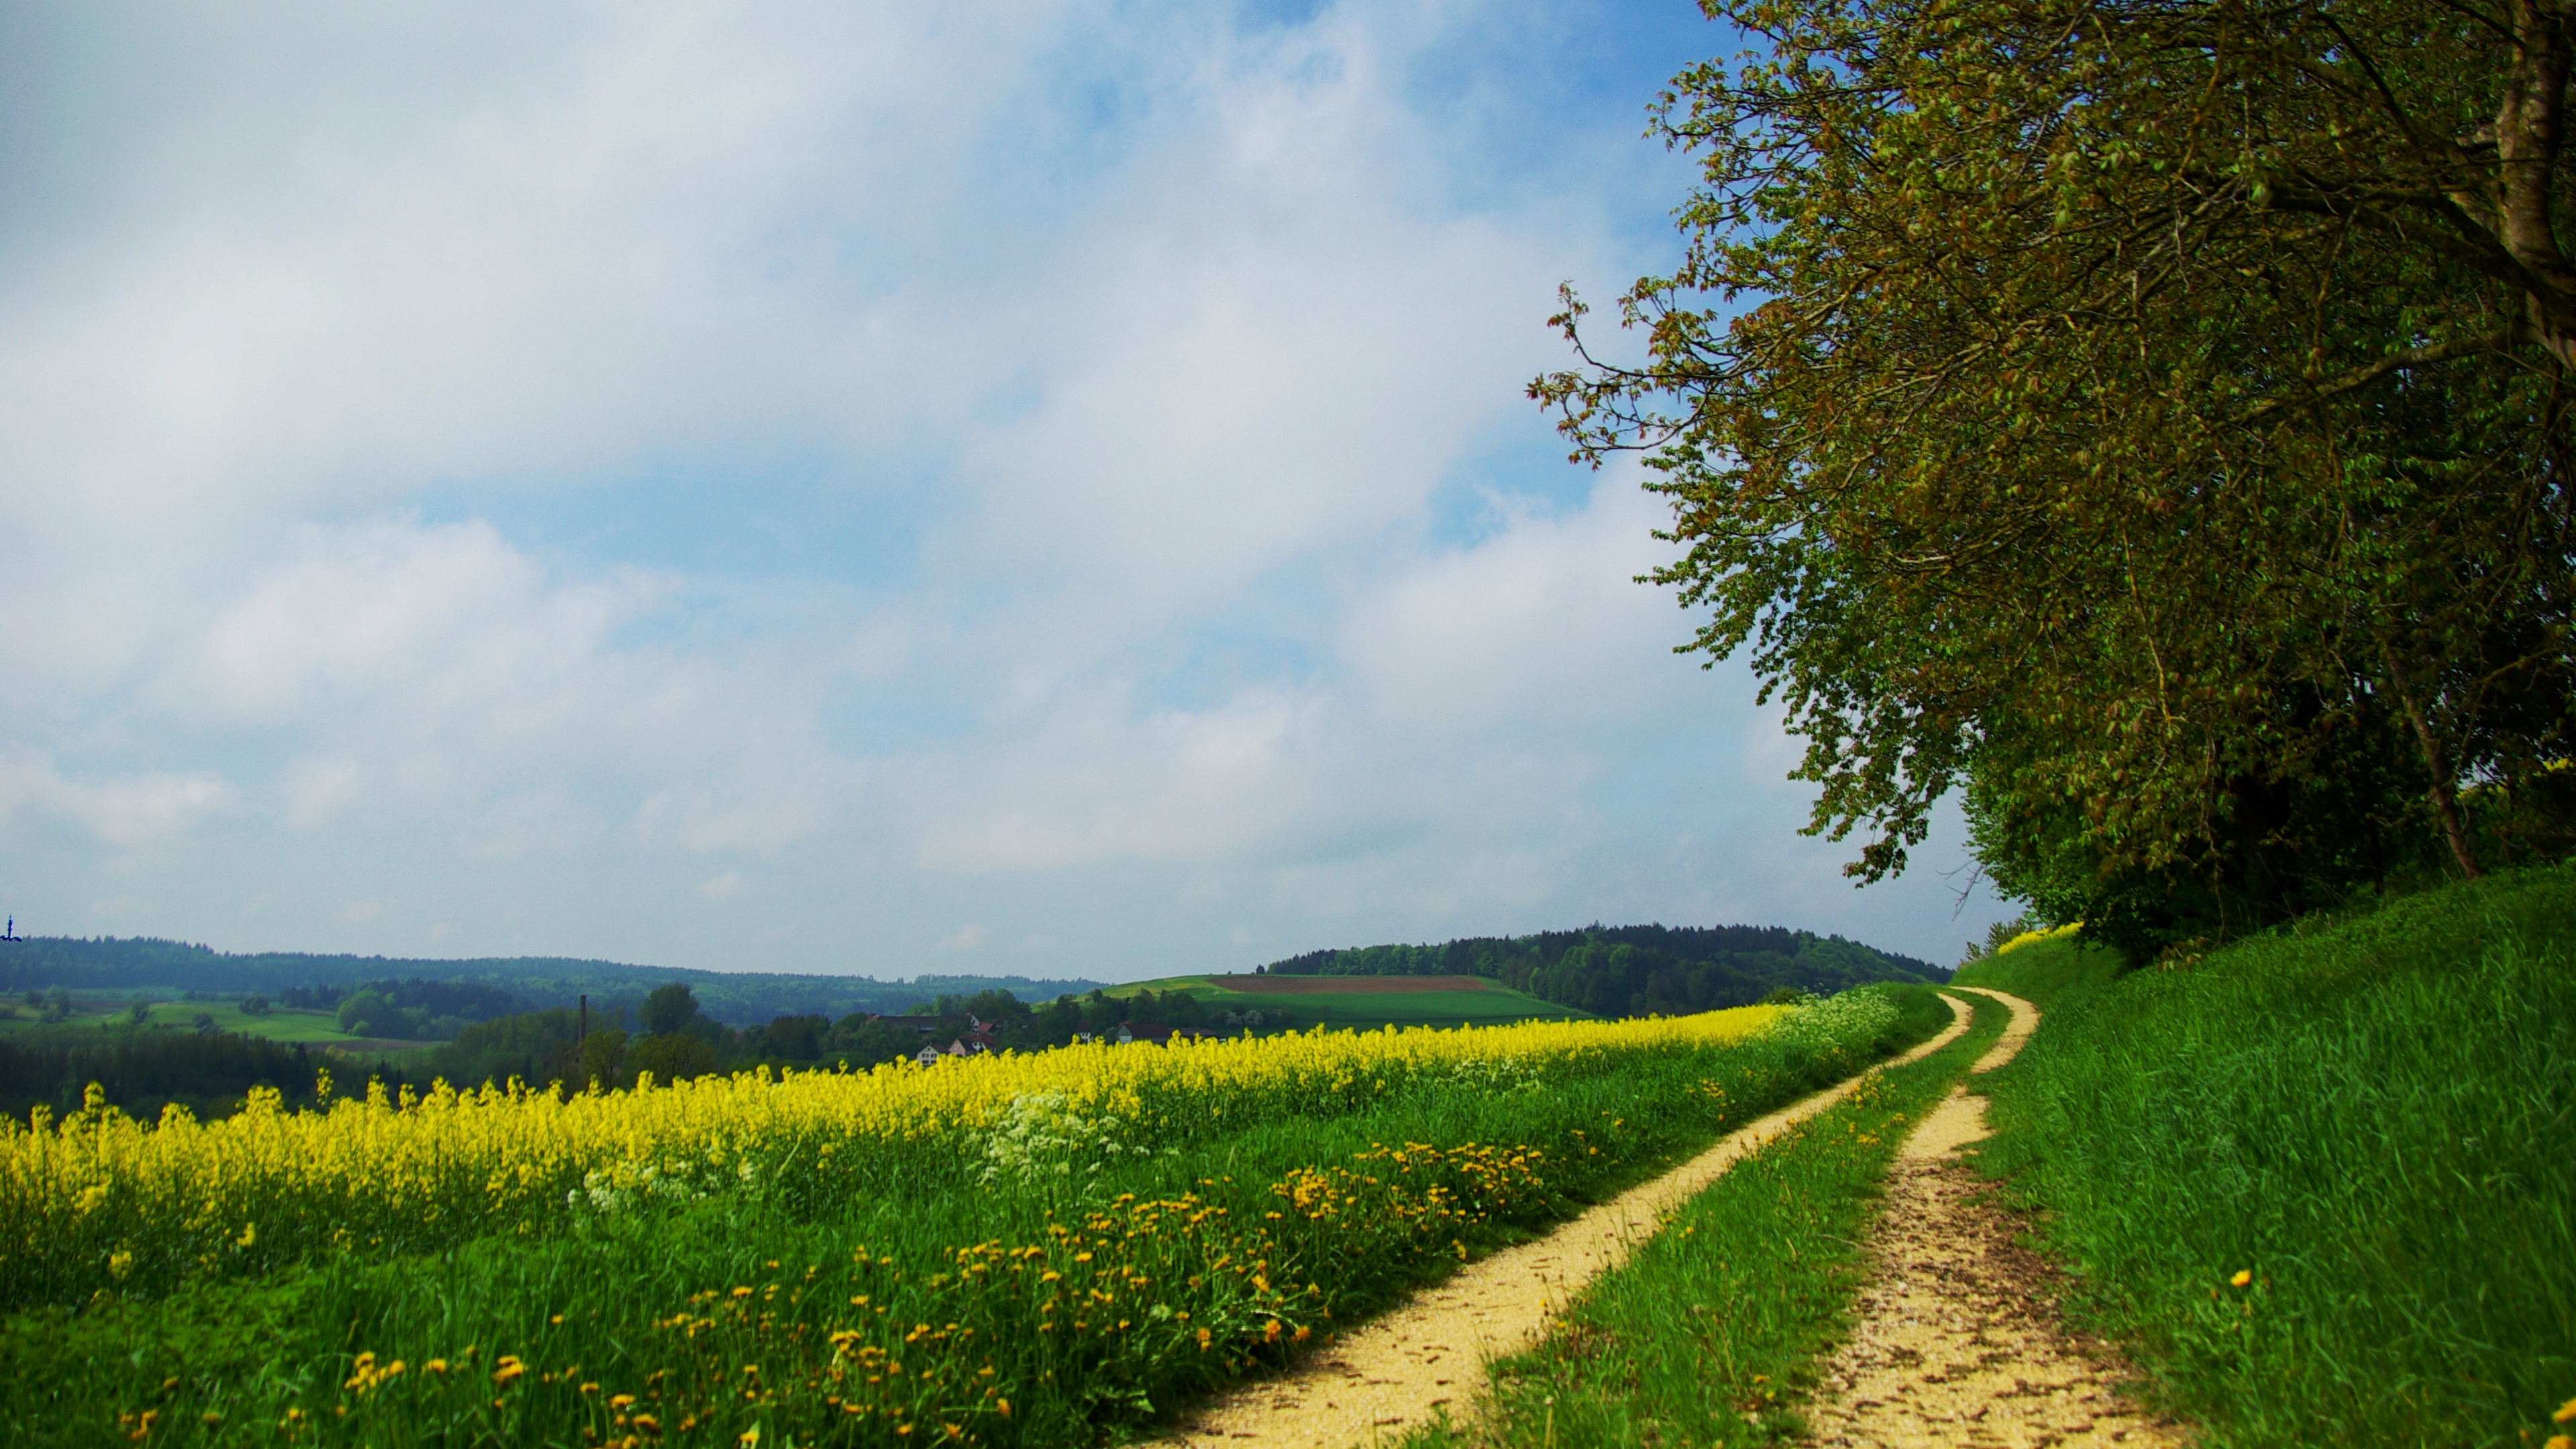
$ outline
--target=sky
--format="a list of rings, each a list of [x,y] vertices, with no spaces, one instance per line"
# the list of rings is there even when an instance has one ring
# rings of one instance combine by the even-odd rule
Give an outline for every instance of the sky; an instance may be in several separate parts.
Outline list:
[[[1853,846],[1801,835],[1813,789],[1784,779],[1799,753],[1743,663],[1675,654],[1695,620],[1636,576],[1671,555],[1633,464],[1577,468],[1523,387],[1569,357],[1546,323],[1562,281],[1601,304],[1674,260],[1691,161],[1643,135],[1653,95],[1682,66],[1741,43],[1670,0],[855,3],[226,4],[0,6],[0,900],[25,934],[163,936],[225,948],[448,957],[544,953],[724,970],[1139,977],[1241,968],[1310,949],[1630,922],[1790,924],[1945,962],[2007,909],[1976,889],[1954,809],[1903,878],[1858,890],[1840,871]]]

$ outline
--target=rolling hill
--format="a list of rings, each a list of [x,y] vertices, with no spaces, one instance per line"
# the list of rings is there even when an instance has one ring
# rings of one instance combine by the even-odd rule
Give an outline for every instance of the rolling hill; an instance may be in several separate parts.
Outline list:
[[[1387,1025],[1495,1025],[1526,1020],[1589,1019],[1589,1012],[1541,1000],[1496,982],[1478,977],[1300,977],[1261,975],[1185,975],[1106,989],[1113,998],[1182,990],[1211,1013],[1284,1012],[1295,1025],[1369,1029]]]
[[[234,994],[407,979],[480,985],[509,993],[528,1009],[568,1006],[587,994],[595,1011],[638,1002],[654,988],[677,981],[690,987],[706,1016],[735,1025],[750,1025],[782,1015],[821,1015],[835,1019],[853,1012],[894,1013],[942,993],[963,996],[998,987],[1031,1002],[1094,989],[1098,981],[926,975],[901,982],[866,977],[724,972],[565,958],[530,957],[447,960],[275,952],[234,954],[186,943],[150,938],[33,937],[0,947],[0,994],[58,987],[74,992],[139,991],[147,988]]]
[[[1777,927],[1595,926],[1509,938],[1461,938],[1437,945],[1386,945],[1311,952],[1260,967],[1262,977],[1364,978],[1381,977],[1477,978],[1510,987],[1547,1002],[1602,1016],[1673,1015],[1749,1004],[1783,986],[1824,995],[1877,980],[1935,984],[1948,980],[1946,969],[1835,936]]]

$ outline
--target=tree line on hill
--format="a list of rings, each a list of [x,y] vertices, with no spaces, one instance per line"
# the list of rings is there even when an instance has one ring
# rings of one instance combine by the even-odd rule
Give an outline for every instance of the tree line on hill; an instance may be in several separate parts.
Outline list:
[[[317,1071],[332,1061],[328,1052],[236,1033],[155,1028],[83,1026],[75,1029],[47,1028],[0,1037],[0,1113],[25,1124],[39,1106],[60,1118],[81,1107],[88,1085],[98,1083],[110,1103],[134,1116],[157,1117],[167,1105],[178,1105],[205,1121],[231,1114],[254,1086],[276,1088],[291,1106],[311,1103]]]
[[[156,987],[270,996],[329,982],[475,986],[507,996],[513,1009],[573,1006],[584,995],[596,1001],[636,1001],[661,984],[676,980],[690,985],[709,1017],[746,1026],[784,1014],[891,1013],[927,997],[1007,988],[1026,1001],[1091,990],[1102,982],[921,974],[908,981],[882,981],[868,977],[722,972],[546,957],[435,960],[276,952],[229,954],[200,945],[150,938],[83,938],[34,936],[0,947],[0,994],[55,986],[86,993]],[[480,1019],[467,1012],[430,1007],[430,1015]]]
[[[1939,983],[1949,976],[1944,968],[1835,937],[1776,927],[1675,928],[1659,925],[1594,927],[1505,938],[1463,938],[1436,945],[1389,945],[1310,952],[1259,967],[1266,974],[1316,976],[1420,976],[1469,975],[1491,979],[1541,999],[1607,1017],[1680,1014],[1752,1004],[1784,987],[1824,996],[1872,981]]]
[[[602,1018],[578,1041],[572,1013],[557,1008],[467,1028],[454,1042],[404,1070],[461,1082],[520,1078],[629,1086],[645,1071],[663,1082],[753,1068],[861,1070],[917,1057],[925,1048],[1037,1051],[1113,1034],[1123,1025],[1273,1032],[1296,1025],[1292,1010],[1265,1010],[1258,1022],[1208,1007],[1183,990],[1111,996],[1098,989],[1032,1006],[1005,989],[990,988],[968,995],[944,993],[898,1014],[851,1013],[837,1020],[818,1014],[782,1015],[760,1025],[732,1029],[702,1013],[688,984],[674,982],[647,994],[630,1025],[621,1007],[613,1024]]]
[[[355,1036],[407,1040],[453,1040],[463,1028],[523,1009],[525,1003],[511,992],[480,983],[425,980],[417,977],[400,980],[387,979],[347,984],[328,984],[283,988],[276,994],[276,1006],[333,1013],[338,1028]],[[245,999],[245,1008],[267,998],[255,996]]]

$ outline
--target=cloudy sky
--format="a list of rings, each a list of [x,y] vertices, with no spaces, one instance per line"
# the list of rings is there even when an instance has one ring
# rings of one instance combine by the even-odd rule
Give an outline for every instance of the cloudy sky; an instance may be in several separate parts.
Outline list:
[[[169,936],[223,947],[452,956],[544,952],[724,969],[1140,975],[1243,966],[1310,948],[1628,921],[1800,924],[1947,961],[1999,908],[1953,894],[1965,859],[1954,822],[1900,882],[1854,891],[1839,846],[1798,836],[1809,797],[1744,668],[1674,656],[1692,621],[1634,575],[1664,555],[1633,469],[1574,469],[1521,387],[1564,355],[1543,324],[1563,279],[1603,301],[1670,258],[1688,163],[1641,137],[1646,102],[1680,65],[1736,43],[1673,0],[1353,0],[1343,4],[988,0],[983,3],[222,4],[0,6],[0,900],[27,932]]]

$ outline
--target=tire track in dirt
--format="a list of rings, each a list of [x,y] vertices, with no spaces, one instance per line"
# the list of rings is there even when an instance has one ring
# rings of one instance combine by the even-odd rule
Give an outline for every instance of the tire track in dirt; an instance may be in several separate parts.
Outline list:
[[[1484,1383],[1483,1363],[1539,1343],[1552,1315],[1595,1276],[1624,1262],[1634,1246],[1655,1232],[1661,1219],[1780,1131],[1841,1101],[1868,1075],[1864,1072],[1760,1119],[1672,1170],[1587,1211],[1541,1238],[1483,1258],[1349,1333],[1280,1375],[1238,1387],[1189,1413],[1158,1444],[1173,1449],[1214,1449],[1220,1445],[1278,1446],[1282,1449],[1340,1449],[1395,1438],[1445,1407],[1466,1408]],[[1954,1017],[1948,1028],[1892,1061],[1912,1061],[1945,1047],[1968,1029],[1970,1014],[1956,999],[1946,998]]]
[[[2191,1441],[2188,1427],[2118,1396],[2115,1387],[2136,1374],[2109,1344],[2067,1332],[2057,1313],[2060,1275],[2023,1243],[2028,1224],[1996,1202],[1992,1185],[1965,1166],[1958,1149],[1987,1136],[1983,1098],[1968,1095],[1964,1082],[1907,1138],[1887,1176],[1885,1202],[1865,1244],[1874,1275],[1856,1300],[1853,1335],[1821,1367],[1821,1390],[1807,1411],[1815,1442],[1838,1449],[1912,1449],[1916,1446],[2180,1445]],[[2011,1060],[2038,1024],[2038,1013],[2026,1000],[1982,988],[1958,988],[1997,999],[2013,1012],[2007,1034],[1971,1070],[1984,1073]]]

